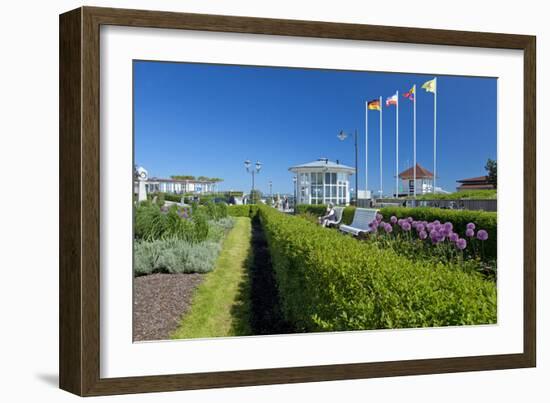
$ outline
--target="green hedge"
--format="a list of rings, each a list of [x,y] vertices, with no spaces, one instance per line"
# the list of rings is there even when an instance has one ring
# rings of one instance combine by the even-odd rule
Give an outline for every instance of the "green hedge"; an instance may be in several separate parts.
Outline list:
[[[497,254],[497,212],[491,212],[468,210],[452,210],[436,208],[420,207],[415,208],[395,207],[385,207],[379,210],[386,221],[393,215],[399,218],[412,217],[416,220],[430,221],[437,220],[444,222],[448,221],[453,223],[454,229],[461,237],[465,237],[466,225],[471,222],[476,225],[476,231],[479,229],[485,229],[490,236],[484,245],[486,256],[496,258]]]
[[[259,215],[267,237],[283,311],[285,318],[299,331],[334,331],[389,328],[406,328],[436,326],[486,324],[496,322],[496,285],[478,275],[440,264],[428,265],[422,262],[415,263],[389,249],[379,249],[376,245],[363,242],[342,235],[336,231],[329,231],[299,217],[286,215],[266,206],[259,206]]]
[[[326,205],[310,205],[302,204],[297,206],[297,213],[300,214],[308,213],[313,214],[317,216],[321,216],[325,215],[326,209]],[[349,225],[353,220],[355,209],[354,205],[345,207],[343,212],[342,223]]]
[[[251,204],[253,205],[232,205],[228,206],[227,211],[227,212],[229,216],[238,217],[248,217],[252,218],[253,217],[257,214],[258,207],[259,206]]]

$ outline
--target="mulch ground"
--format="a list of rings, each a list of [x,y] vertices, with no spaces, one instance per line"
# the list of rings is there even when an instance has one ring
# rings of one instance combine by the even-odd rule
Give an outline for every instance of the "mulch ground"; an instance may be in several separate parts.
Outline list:
[[[186,313],[189,309],[195,288],[203,281],[205,274],[153,274],[134,278],[133,325],[133,331],[134,341],[158,340],[169,339],[169,334],[178,326],[181,316]]]

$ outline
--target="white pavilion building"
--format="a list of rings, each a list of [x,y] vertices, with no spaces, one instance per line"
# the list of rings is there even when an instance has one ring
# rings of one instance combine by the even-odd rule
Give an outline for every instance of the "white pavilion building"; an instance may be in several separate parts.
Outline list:
[[[350,178],[355,172],[354,168],[331,161],[325,158],[321,158],[316,161],[290,167],[289,171],[296,174],[296,192],[298,204],[325,204],[332,203],[335,205],[348,205],[350,202]]]

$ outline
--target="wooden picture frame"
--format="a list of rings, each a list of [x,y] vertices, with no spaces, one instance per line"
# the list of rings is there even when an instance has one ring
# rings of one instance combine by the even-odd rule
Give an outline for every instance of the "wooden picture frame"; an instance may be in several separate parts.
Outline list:
[[[534,36],[318,22],[102,8],[84,7],[60,15],[60,304],[60,388],[82,396],[101,395],[320,381],[532,367],[536,365],[536,296],[535,291],[536,240],[536,43]],[[100,378],[99,256],[100,234],[99,228],[100,182],[99,112],[100,30],[101,25],[109,25],[326,38],[523,50],[524,55],[524,260],[523,353],[498,355],[315,366],[116,378]]]

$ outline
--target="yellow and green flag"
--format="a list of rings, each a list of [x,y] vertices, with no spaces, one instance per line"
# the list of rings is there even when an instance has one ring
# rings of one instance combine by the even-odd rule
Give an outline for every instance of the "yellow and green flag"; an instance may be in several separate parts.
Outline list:
[[[433,79],[428,81],[423,84],[421,88],[425,89],[428,92],[436,93],[436,78]]]

